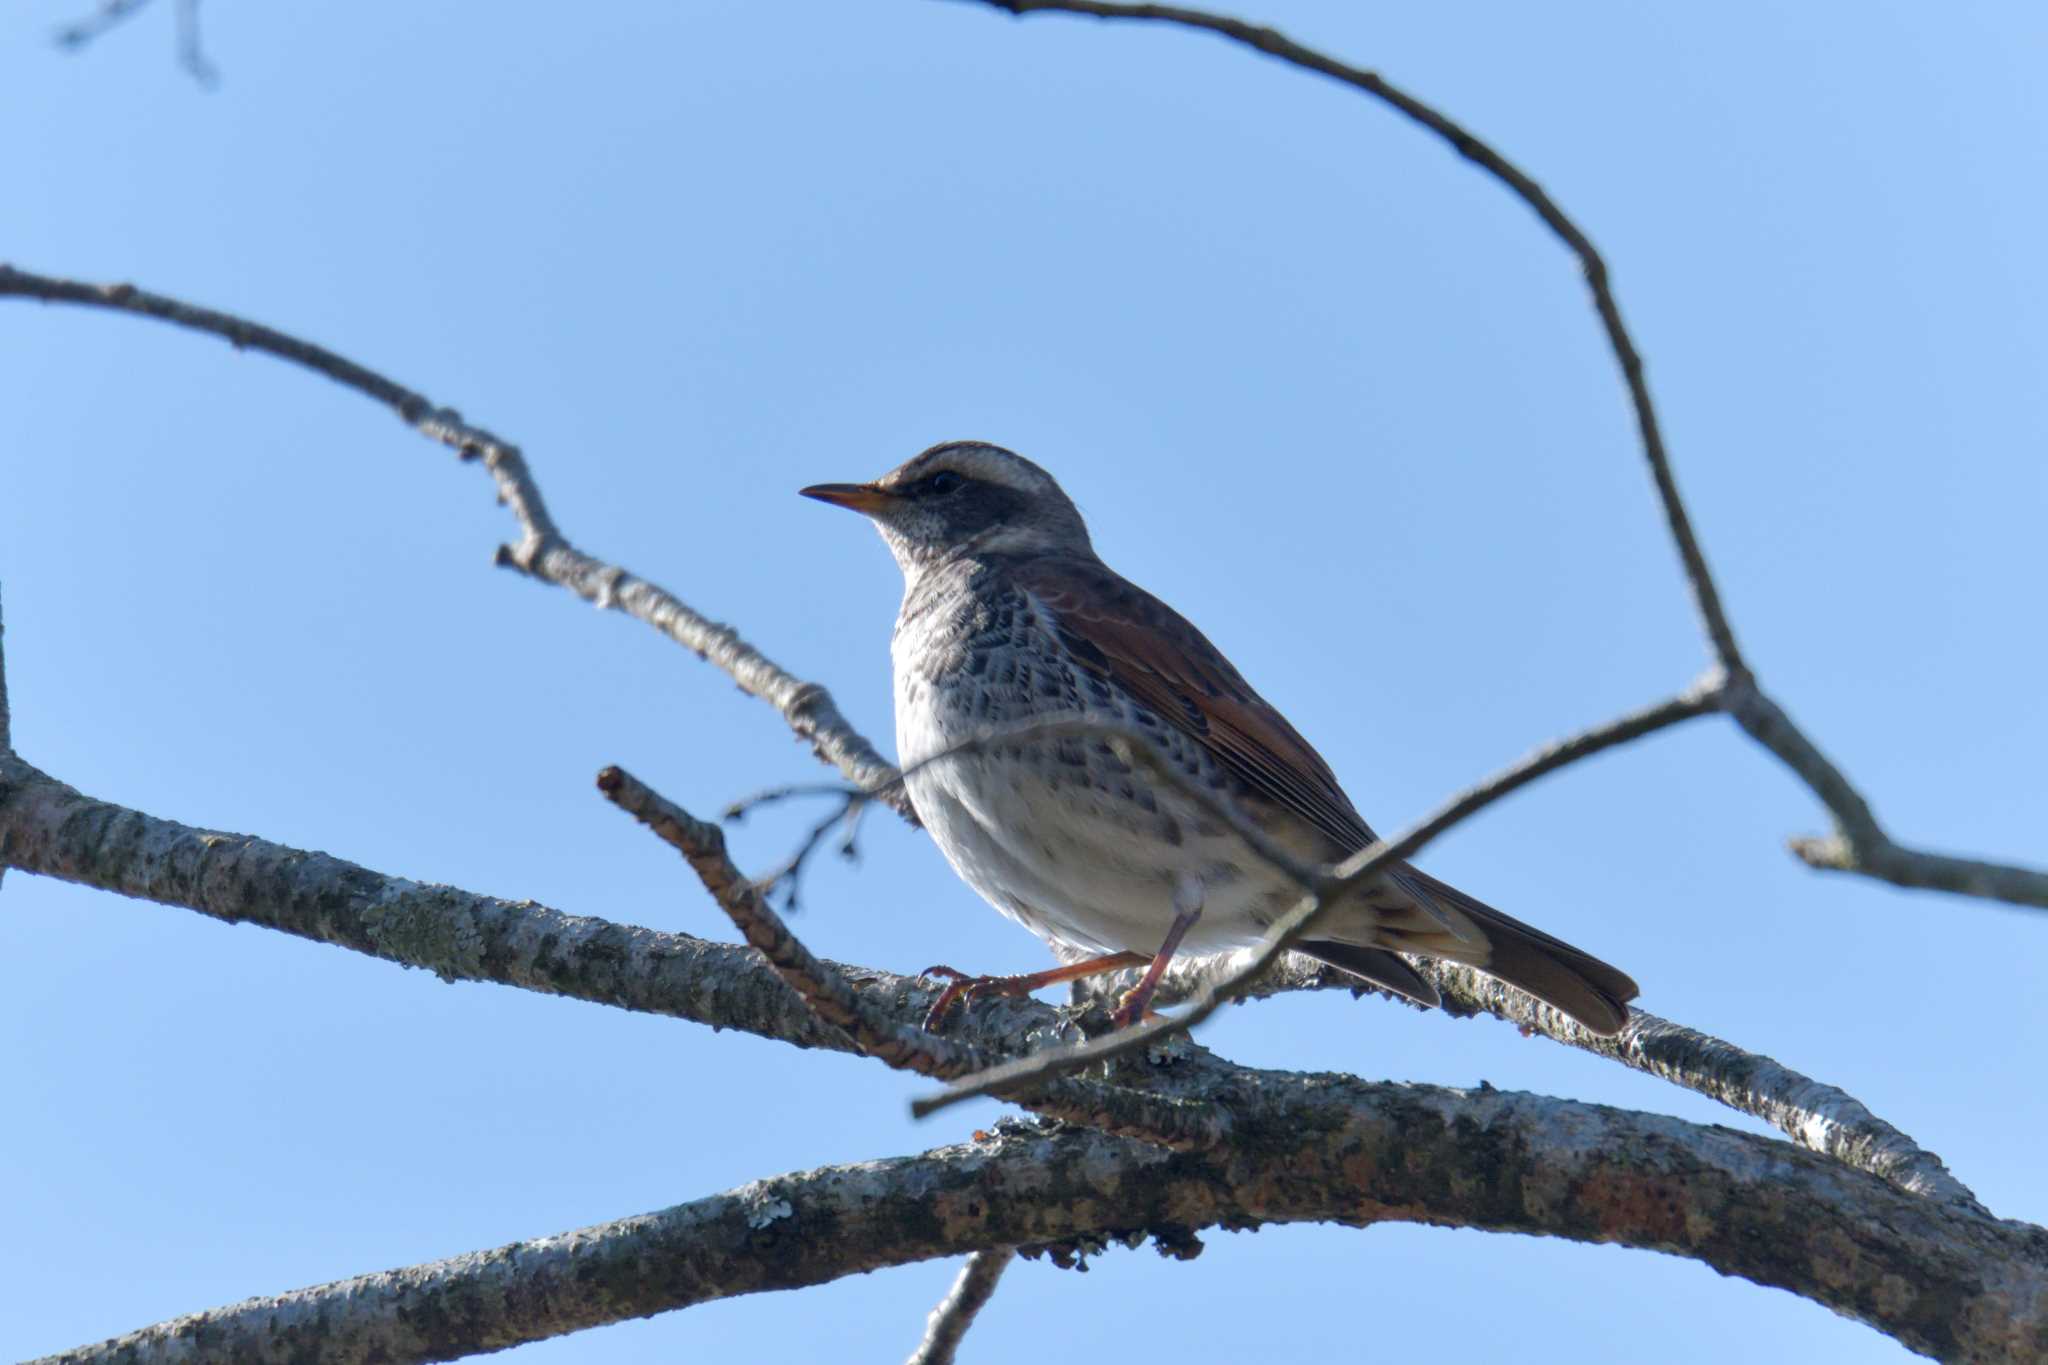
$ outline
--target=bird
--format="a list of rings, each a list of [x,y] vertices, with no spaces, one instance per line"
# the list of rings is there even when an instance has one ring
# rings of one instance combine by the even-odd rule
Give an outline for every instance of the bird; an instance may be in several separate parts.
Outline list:
[[[928,973],[952,980],[926,1020],[937,1028],[956,996],[1022,992],[1096,973],[1146,967],[1112,1014],[1119,1027],[1141,1018],[1175,954],[1212,955],[1252,946],[1303,894],[1302,884],[1219,817],[1218,795],[1276,845],[1304,861],[1331,865],[1377,840],[1320,755],[1191,622],[1101,561],[1077,505],[1040,465],[985,441],[936,444],[872,482],[812,484],[801,495],[861,513],[879,530],[905,581],[891,646],[897,752],[911,804],[954,871],[994,908],[1047,942],[1063,966],[1015,976],[973,976],[940,966]],[[1403,862],[1330,904],[1294,950],[1424,1007],[1441,1005],[1440,993],[1401,953],[1471,965],[1549,1004],[1600,1036],[1620,1033],[1639,988],[1624,972]],[[1149,746],[1143,762],[1123,734]]]

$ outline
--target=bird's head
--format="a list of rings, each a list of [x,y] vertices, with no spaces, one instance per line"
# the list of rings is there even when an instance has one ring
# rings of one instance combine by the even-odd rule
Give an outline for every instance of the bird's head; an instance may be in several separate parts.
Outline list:
[[[870,484],[818,484],[801,490],[802,495],[858,511],[873,521],[908,579],[955,556],[980,554],[1041,555],[1093,555],[1088,534],[1078,509],[1048,473],[1027,459],[992,444],[962,441],[935,445]]]

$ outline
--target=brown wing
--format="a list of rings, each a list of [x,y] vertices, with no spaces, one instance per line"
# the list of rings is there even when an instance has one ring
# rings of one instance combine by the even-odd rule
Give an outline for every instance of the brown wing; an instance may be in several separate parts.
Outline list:
[[[1264,701],[1195,627],[1164,604],[1093,560],[1038,559],[1015,565],[1015,579],[1043,604],[1080,666],[1121,689],[1198,742],[1229,772],[1259,796],[1294,812],[1349,854],[1374,841],[1373,833],[1342,793],[1330,768],[1278,711]],[[1388,881],[1446,932],[1412,936],[1412,929],[1383,935],[1376,944],[1314,942],[1300,945],[1304,951],[1425,1004],[1435,1002],[1436,990],[1384,948],[1400,948],[1470,962],[1560,1008],[1599,1034],[1612,1035],[1625,1026],[1637,985],[1630,977],[1587,953],[1509,917],[1404,863],[1388,871]]]
[[[1172,609],[1094,560],[1034,559],[1016,564],[1015,579],[1051,610],[1054,625],[1082,668],[1118,687],[1201,744],[1229,772],[1259,796],[1294,812],[1348,853],[1372,843],[1375,836],[1341,790],[1331,769],[1281,714],[1256,693],[1202,633]]]

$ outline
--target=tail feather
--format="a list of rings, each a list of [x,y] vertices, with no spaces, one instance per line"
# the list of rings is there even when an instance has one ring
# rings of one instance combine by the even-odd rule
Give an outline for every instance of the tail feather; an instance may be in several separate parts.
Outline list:
[[[1509,916],[1424,873],[1410,869],[1415,881],[1433,897],[1449,903],[1472,919],[1482,931],[1490,948],[1479,967],[1566,1013],[1593,1032],[1608,1036],[1621,1032],[1630,1016],[1626,1003],[1640,993],[1636,982],[1620,970],[1572,945]]]
[[[1418,901],[1434,901],[1438,909],[1450,912],[1425,925],[1401,923],[1381,914],[1374,930],[1386,946],[1471,964],[1562,1011],[1593,1032],[1610,1037],[1625,1028],[1630,1014],[1627,1004],[1640,990],[1628,975],[1584,951],[1513,918],[1418,870],[1404,866],[1390,881]],[[1438,992],[1392,953],[1380,948],[1322,941],[1297,945],[1302,952],[1422,1003],[1439,1004]],[[1467,920],[1478,943],[1452,935]]]
[[[1426,1007],[1435,1007],[1441,1005],[1441,996],[1434,986],[1418,974],[1397,954],[1381,949],[1323,940],[1295,943],[1295,949],[1319,961],[1362,978],[1372,984]]]

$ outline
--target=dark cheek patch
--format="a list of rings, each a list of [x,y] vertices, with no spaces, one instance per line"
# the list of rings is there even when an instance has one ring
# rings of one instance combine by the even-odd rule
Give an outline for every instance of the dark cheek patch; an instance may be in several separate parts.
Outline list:
[[[952,539],[960,539],[1012,519],[1022,506],[1022,497],[1015,490],[976,481],[943,498],[943,513]]]

